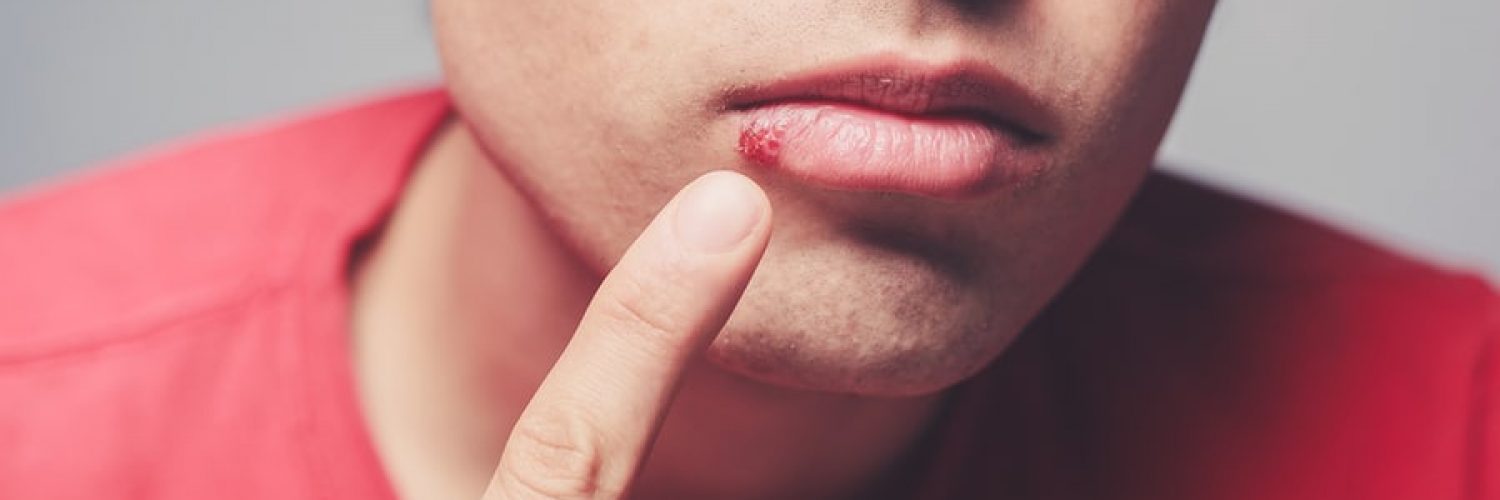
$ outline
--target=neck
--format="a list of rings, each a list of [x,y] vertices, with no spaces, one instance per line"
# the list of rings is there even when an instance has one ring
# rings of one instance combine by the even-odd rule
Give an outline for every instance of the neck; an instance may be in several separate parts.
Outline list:
[[[589,271],[557,238],[530,203],[486,156],[460,123],[444,126],[418,164],[383,234],[355,269],[353,319],[356,375],[369,428],[394,486],[403,498],[478,498],[493,471],[510,428],[566,343],[601,277]],[[935,398],[879,399],[784,389],[745,379],[702,360],[690,368],[635,491],[636,497],[800,498],[848,496],[869,487],[916,440],[935,410]]]

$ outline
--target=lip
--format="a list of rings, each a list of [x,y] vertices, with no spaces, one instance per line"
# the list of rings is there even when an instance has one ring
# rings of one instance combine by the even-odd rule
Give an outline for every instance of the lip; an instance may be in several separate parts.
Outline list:
[[[1017,83],[993,67],[969,59],[938,64],[915,61],[897,56],[885,55],[838,64],[726,92],[725,109],[743,116],[738,151],[750,162],[787,173],[811,183],[837,189],[901,192],[944,198],[977,196],[1040,170],[1045,164],[1041,148],[1053,140],[1057,125],[1049,110]]]
[[[785,101],[826,101],[861,105],[901,114],[959,117],[973,117],[1024,136],[1031,142],[1045,142],[1051,138],[1056,120],[1036,98],[1013,79],[992,66],[966,59],[945,63],[927,63],[891,55],[882,55],[832,65],[754,85],[734,88],[727,93],[727,110],[743,110]]]

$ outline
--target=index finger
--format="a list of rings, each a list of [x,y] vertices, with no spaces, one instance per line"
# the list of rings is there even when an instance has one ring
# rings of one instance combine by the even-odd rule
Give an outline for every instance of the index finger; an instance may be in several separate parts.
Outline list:
[[[602,283],[569,344],[513,428],[485,499],[623,497],[650,447],[687,362],[712,340],[733,310],[765,248],[770,232],[770,206],[763,192],[747,178],[731,172],[712,172],[689,184],[657,215]]]

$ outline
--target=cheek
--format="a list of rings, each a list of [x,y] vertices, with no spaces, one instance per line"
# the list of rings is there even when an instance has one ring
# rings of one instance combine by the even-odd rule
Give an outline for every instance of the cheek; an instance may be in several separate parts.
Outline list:
[[[579,8],[576,2],[501,2],[466,0],[438,0],[433,7],[433,24],[447,80],[465,92],[482,94],[487,107],[525,108],[546,103],[563,110],[578,96],[598,91],[601,77],[609,72],[607,65],[613,60],[600,52],[602,47],[609,47],[615,29],[597,17],[597,13]]]
[[[703,133],[708,110],[692,105],[705,91],[694,74],[693,53],[704,51],[704,30],[685,30],[684,10],[693,3],[657,2],[648,7],[626,2],[583,2],[562,0],[522,2],[437,0],[433,15],[449,89],[457,107],[491,155],[527,195],[535,199],[578,252],[601,268],[607,268],[654,212],[681,184],[709,166],[694,135]]]
[[[502,2],[467,0],[437,0],[433,9],[433,23],[449,90],[466,120],[480,132],[485,143],[499,156],[522,163],[563,158],[532,158],[544,152],[575,151],[581,137],[598,137],[603,126],[596,118],[606,103],[627,102],[619,97],[609,78],[615,73],[612,66],[631,63],[601,49],[614,46],[612,40],[620,37],[620,29],[599,17],[600,13],[569,1],[529,2]]]
[[[1050,80],[1046,83],[1069,110],[1074,135],[1085,140],[1104,140],[1109,137],[1138,141],[1148,139],[1164,129],[1185,83],[1214,2],[1207,0],[1150,0],[1123,2],[1112,0],[1077,0],[1039,3],[1034,18],[1047,28],[1038,32],[1041,43],[1035,52],[1048,60]]]
[[[605,148],[634,152],[625,146],[631,137],[658,134],[663,120],[701,118],[705,111],[689,106],[700,93],[705,69],[701,55],[717,44],[714,30],[683,29],[712,9],[710,3],[684,2],[579,1],[557,0],[542,2],[521,1],[435,0],[433,18],[446,78],[471,121],[489,122],[487,128],[516,128],[515,123],[527,124],[520,136],[530,136],[527,148],[541,140],[554,147],[580,147],[574,141],[585,137]]]

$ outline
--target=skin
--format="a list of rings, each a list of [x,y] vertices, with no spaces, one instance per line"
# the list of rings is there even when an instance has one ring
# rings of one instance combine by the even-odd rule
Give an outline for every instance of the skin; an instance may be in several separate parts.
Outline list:
[[[374,250],[356,263],[354,317],[357,375],[372,435],[396,488],[408,498],[615,497],[842,497],[871,492],[931,418],[943,391],[991,362],[1066,282],[1107,230],[1146,174],[1176,104],[1214,3],[1206,0],[975,2],[772,1],[682,0],[646,2],[434,0],[432,16],[457,116],[433,141]],[[937,62],[968,58],[1000,67],[1057,115],[1044,172],[981,198],[947,201],[895,194],[814,189],[758,168],[735,153],[740,117],[724,108],[725,91],[875,53]],[[757,221],[730,252],[687,253],[663,223],[679,215],[674,193],[705,172],[719,170],[756,194],[701,210],[720,223],[736,210],[759,210]]]

